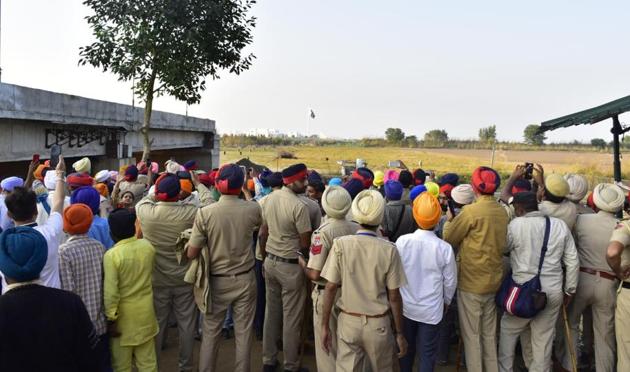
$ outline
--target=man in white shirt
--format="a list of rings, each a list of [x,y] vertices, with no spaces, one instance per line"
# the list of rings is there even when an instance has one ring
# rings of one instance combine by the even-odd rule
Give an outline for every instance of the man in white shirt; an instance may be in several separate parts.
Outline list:
[[[400,372],[411,372],[417,350],[419,354],[419,371],[434,371],[439,325],[451,302],[457,286],[457,271],[452,246],[438,238],[434,231],[440,220],[442,211],[439,201],[428,192],[424,192],[413,201],[413,216],[419,228],[414,233],[401,236],[396,242],[397,247],[408,282],[400,290],[403,300],[403,333],[409,345],[408,352],[400,361]]]
[[[46,240],[48,248],[48,254],[46,263],[40,275],[40,281],[42,285],[54,288],[60,288],[60,282],[58,258],[58,251],[61,240],[64,235],[63,228],[63,219],[61,213],[63,210],[65,190],[64,174],[65,170],[65,164],[61,156],[55,172],[56,176],[56,186],[51,209],[50,215],[45,224],[38,226],[36,222],[37,214],[37,208],[36,195],[32,190],[21,187],[15,188],[11,194],[7,195],[5,202],[8,211],[8,215],[14,222],[16,226],[29,226],[40,232]],[[2,282],[2,288],[4,294],[7,285],[3,275]]]
[[[563,302],[568,303],[576,291],[578,278],[579,260],[573,238],[566,224],[558,218],[550,217],[550,229],[547,247],[540,273],[542,291],[547,295],[547,306],[532,319],[521,318],[506,313],[502,316],[499,349],[499,371],[512,371],[516,344],[519,336],[527,330],[531,331],[532,360],[529,366],[529,371],[534,372],[551,371],[551,355],[556,323]],[[545,215],[539,210],[536,195],[532,192],[523,192],[515,195],[512,202],[517,217],[508,225],[507,246],[506,250],[509,254],[513,280],[518,284],[523,284],[535,277],[538,272],[546,226]],[[563,278],[563,264],[567,278]]]

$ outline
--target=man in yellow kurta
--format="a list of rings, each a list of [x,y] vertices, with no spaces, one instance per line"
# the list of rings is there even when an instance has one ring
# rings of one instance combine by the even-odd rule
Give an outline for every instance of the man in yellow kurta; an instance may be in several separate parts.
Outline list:
[[[158,332],[158,326],[153,305],[152,278],[155,250],[147,240],[135,238],[135,213],[127,209],[117,209],[110,214],[108,220],[112,236],[116,244],[104,254],[104,303],[110,337],[110,342],[112,357],[112,365],[115,372],[132,372],[132,360],[135,360],[138,372],[157,372],[157,364],[154,339]]]

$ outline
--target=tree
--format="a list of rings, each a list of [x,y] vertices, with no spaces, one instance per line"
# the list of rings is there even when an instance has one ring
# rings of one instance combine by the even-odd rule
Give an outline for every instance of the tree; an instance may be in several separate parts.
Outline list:
[[[404,146],[411,148],[415,148],[418,147],[418,141],[417,136],[413,135],[406,137],[403,142]]]
[[[443,144],[448,141],[448,135],[446,131],[445,130],[441,130],[435,129],[425,133],[424,138],[425,143],[438,144]]]
[[[482,142],[492,142],[496,140],[496,127],[497,126],[494,125],[483,128],[479,128],[479,140]]]
[[[603,139],[599,138],[595,138],[591,140],[591,146],[596,147],[602,149],[606,148],[607,144],[607,142]]]
[[[145,102],[143,123],[141,131],[143,135],[143,161],[149,156],[151,144],[149,137],[153,99],[166,93],[188,104],[200,103],[201,91],[206,89],[206,78],[218,79],[220,71],[238,74],[250,67],[255,55],[241,56],[242,50],[252,42],[252,32],[256,19],[248,14],[255,0],[196,0],[174,1],[152,0],[85,0],[84,3],[95,13],[86,18],[96,40],[92,44],[80,48],[80,65],[88,64],[115,73],[120,81],[134,81],[133,92]]]
[[[527,126],[524,131],[524,138],[526,143],[532,145],[543,145],[545,140],[548,138],[542,133],[537,133],[539,126],[534,124]]]
[[[405,133],[399,128],[388,128],[385,133],[386,139],[388,143],[393,144],[400,144],[405,138]]]

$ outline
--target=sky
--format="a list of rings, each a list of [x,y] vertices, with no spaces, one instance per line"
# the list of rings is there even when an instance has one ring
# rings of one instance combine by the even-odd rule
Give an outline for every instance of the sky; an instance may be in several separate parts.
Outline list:
[[[257,56],[251,69],[238,76],[223,73],[220,80],[208,82],[200,104],[188,107],[189,115],[214,119],[220,132],[237,132],[255,128],[267,128],[323,134],[330,137],[357,138],[383,135],[387,127],[399,127],[408,134],[421,137],[431,129],[445,129],[451,138],[475,138],[480,127],[496,125],[499,140],[521,141],[524,127],[595,106],[630,94],[630,29],[627,22],[630,2],[615,0],[605,2],[574,0],[512,2],[495,0],[482,1],[260,0],[252,12],[258,19],[253,42],[246,50]],[[90,11],[78,0],[5,0],[1,5],[0,64],[3,82],[117,102],[131,104],[131,84],[117,81],[115,76],[87,66],[77,66],[79,48],[92,42],[91,32],[84,18]],[[608,121],[594,125],[558,130],[548,134],[549,141],[587,141],[596,137],[612,140]],[[163,96],[154,103],[154,109],[185,114],[186,104]],[[317,113],[314,120],[308,117],[309,107]],[[620,120],[630,123],[629,114]]]

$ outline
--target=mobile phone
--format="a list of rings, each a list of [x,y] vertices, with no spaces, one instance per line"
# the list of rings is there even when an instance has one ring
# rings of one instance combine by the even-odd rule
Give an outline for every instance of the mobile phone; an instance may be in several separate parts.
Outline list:
[[[53,144],[50,149],[50,167],[55,168],[56,168],[57,165],[59,161],[59,156],[61,155],[62,151],[62,150],[61,146],[57,144]]]
[[[399,168],[401,167],[401,163],[400,160],[396,160],[394,161],[389,161],[388,163],[388,167],[391,168]]]
[[[39,163],[40,159],[40,154],[33,154],[32,158],[32,162],[37,163]]]
[[[525,163],[525,171],[524,178],[527,180],[531,180],[533,177],[533,170],[534,168],[533,163]]]

